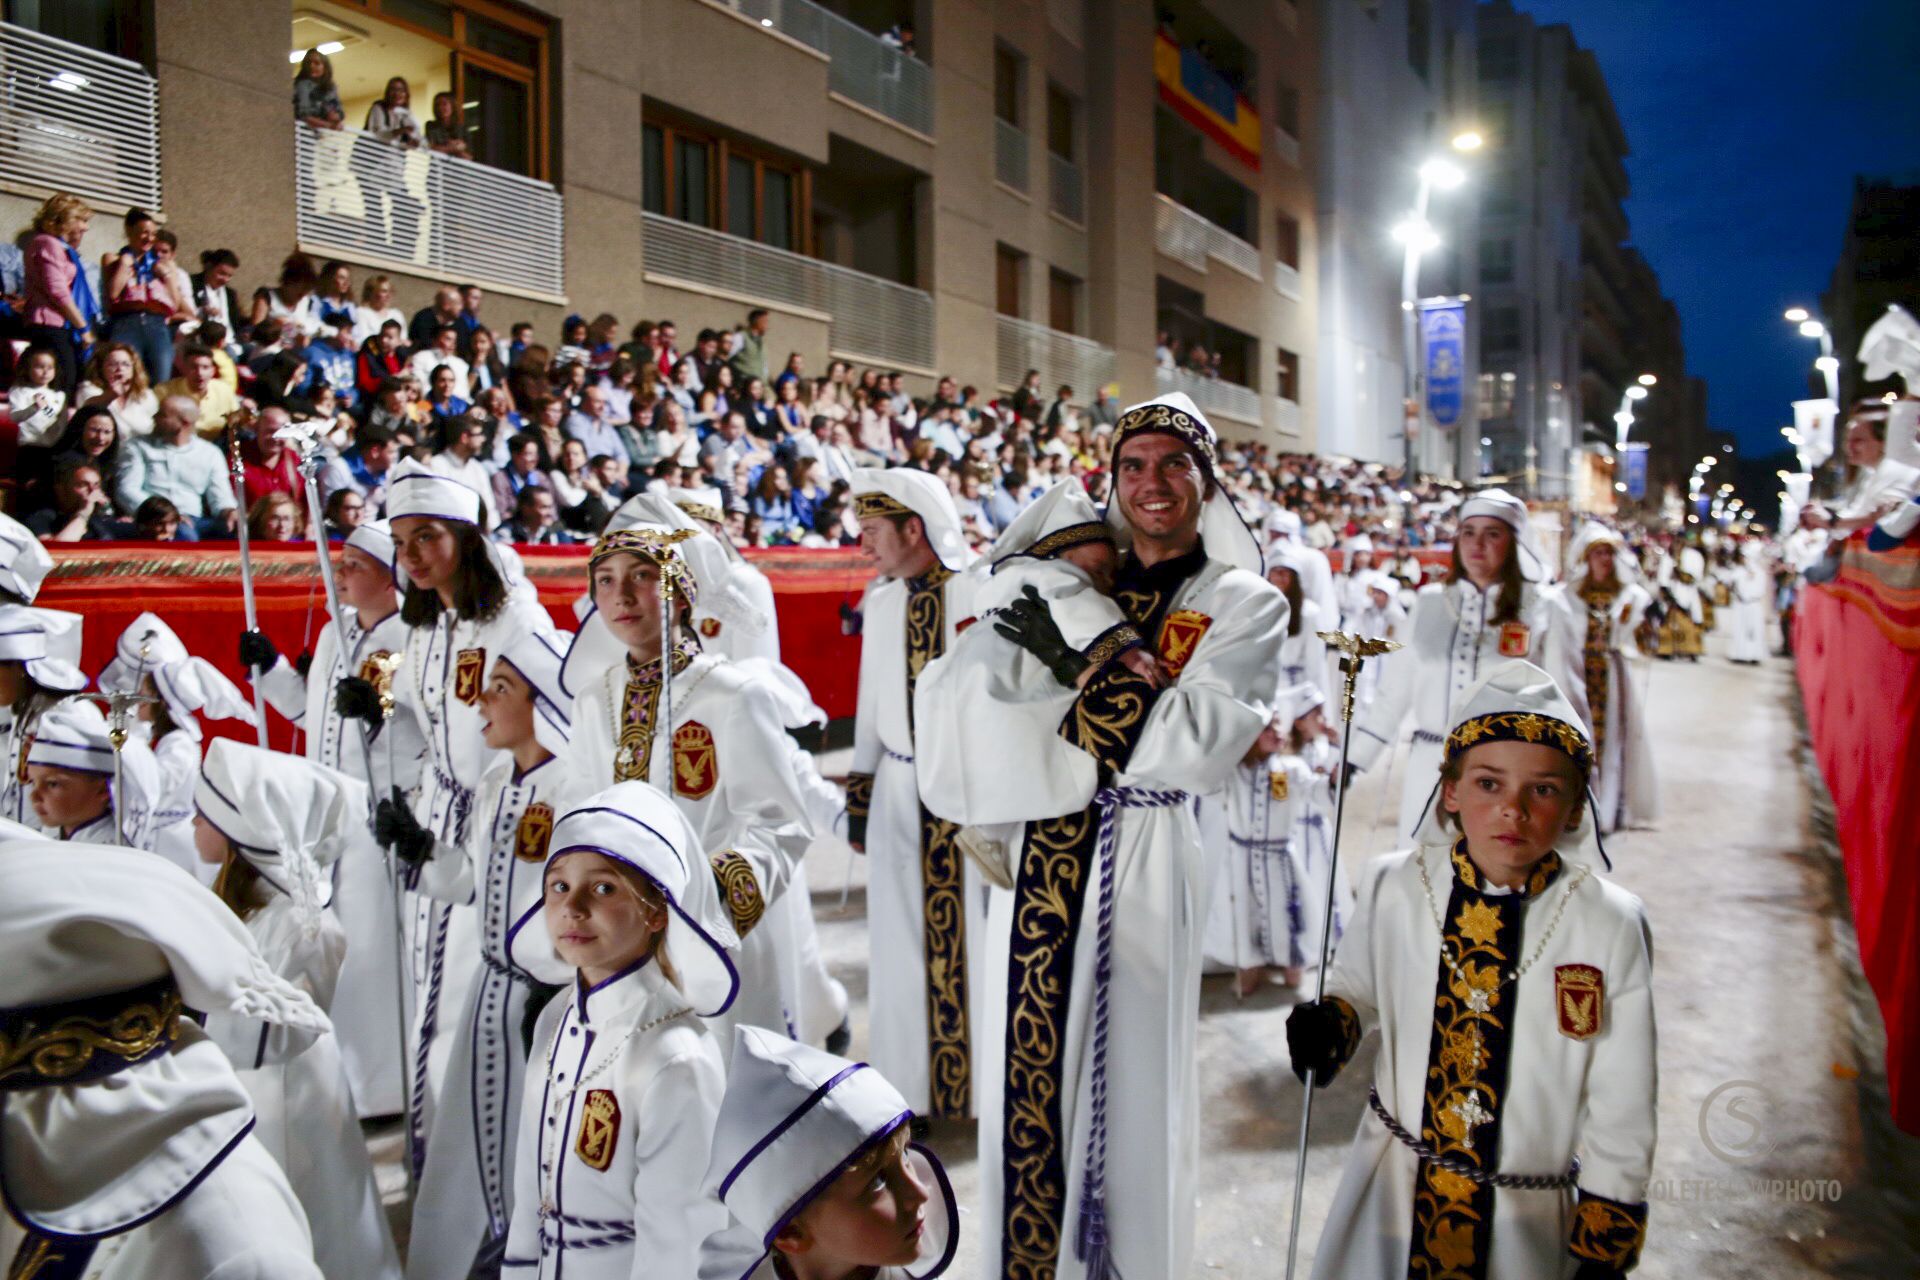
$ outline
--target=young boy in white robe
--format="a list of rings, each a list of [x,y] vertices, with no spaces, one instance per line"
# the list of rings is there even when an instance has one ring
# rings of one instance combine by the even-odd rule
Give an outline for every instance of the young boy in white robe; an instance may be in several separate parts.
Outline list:
[[[252,720],[253,709],[246,695],[205,658],[191,656],[149,664],[131,688],[153,700],[137,704],[134,713],[141,735],[149,741],[160,771],[160,786],[153,815],[151,841],[154,851],[184,866],[192,864],[194,795],[202,764],[203,730],[198,718]]]
[[[731,958],[738,939],[694,830],[669,797],[646,783],[633,780],[594,794],[560,818],[549,841],[542,902],[517,920],[508,942],[513,963],[538,977],[568,985],[542,1012],[534,1032],[531,1076],[521,1110],[512,1217],[503,1271],[530,1280],[631,1280],[634,1276],[694,1277],[704,1240],[725,1226],[725,1212],[701,1186],[726,1079],[722,1050],[704,1019],[726,1012],[740,983]]]
[[[23,605],[0,603],[0,749],[0,818],[34,826],[26,775],[26,753],[41,716],[64,696],[84,689],[88,679],[66,654],[77,650],[78,640],[72,629],[56,643],[56,633],[72,615],[57,615]]]
[[[911,1139],[912,1113],[901,1094],[878,1071],[757,1028],[740,1027],[715,1133],[705,1185],[732,1215],[729,1228],[709,1240],[702,1253],[701,1280],[931,1280],[947,1271],[958,1248],[958,1223],[954,1193],[937,1156]]]
[[[149,848],[154,798],[160,788],[159,770],[152,753],[137,738],[127,737],[116,758],[107,719],[96,703],[84,699],[52,705],[38,720],[23,763],[34,817],[50,837],[73,842]],[[115,788],[117,762],[119,785]]]
[[[0,1011],[0,1037],[22,1055],[0,1084],[8,1138],[0,1157],[0,1189],[10,1212],[0,1215],[0,1257],[12,1277],[86,1276],[93,1280],[319,1280],[307,1220],[281,1169],[254,1134],[254,1108],[225,1055],[188,1012],[255,1016],[295,1053],[327,1029],[327,1019],[308,995],[272,972],[245,927],[192,877],[149,852],[20,838],[0,844],[0,954],[6,955],[7,1007]],[[53,1050],[60,1075],[43,1074],[42,1046]],[[75,1039],[76,1024],[94,1030],[93,1039]]]
[[[456,1038],[439,1108],[442,1120],[431,1132],[413,1212],[407,1272],[411,1280],[460,1280],[472,1271],[498,1266],[509,1226],[518,1121],[527,1067],[525,1033],[553,990],[511,963],[507,931],[543,896],[541,873],[555,821],[561,767],[555,759],[566,747],[571,701],[560,691],[561,652],[553,638],[530,632],[513,641],[496,659],[479,699],[486,746],[501,753],[483,776],[466,846],[438,841],[401,806],[385,811],[393,847],[408,869],[409,887],[434,899],[474,906],[479,914],[480,948],[477,954],[448,958],[479,970],[453,1032]]]
[[[1546,672],[1521,660],[1496,667],[1465,699],[1444,742],[1439,776],[1412,850],[1382,856],[1363,870],[1355,917],[1340,945],[1322,1000],[1298,1006],[1287,1022],[1294,1073],[1323,1087],[1347,1064],[1368,1030],[1382,1035],[1369,1101],[1320,1244],[1313,1275],[1331,1280],[1383,1280],[1418,1275],[1534,1280],[1544,1277],[1611,1280],[1635,1266],[1645,1237],[1647,1189],[1655,1142],[1655,1047],[1650,940],[1642,903],[1598,874],[1586,789],[1592,751],[1576,712]]]
[[[368,798],[364,784],[309,761],[227,739],[211,742],[195,785],[192,832],[200,858],[219,869],[214,890],[253,936],[268,966],[324,1008],[332,1004],[346,942],[344,930],[329,908],[332,865],[350,841],[367,839]],[[207,1033],[226,1051],[255,1105],[257,1136],[284,1169],[313,1231],[316,1263],[327,1280],[399,1280],[400,1268],[365,1144],[361,1139],[337,1040],[330,1029],[302,1048],[249,1012],[215,1011],[207,1019]]]

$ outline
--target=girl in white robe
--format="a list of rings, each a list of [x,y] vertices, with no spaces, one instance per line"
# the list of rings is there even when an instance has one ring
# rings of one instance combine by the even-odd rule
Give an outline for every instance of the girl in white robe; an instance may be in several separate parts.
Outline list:
[[[697,835],[669,798],[644,782],[626,782],[593,795],[561,817],[548,844],[543,901],[516,922],[508,944],[513,963],[543,979],[568,984],[537,1021],[530,1060],[535,1066],[521,1108],[512,1220],[502,1275],[523,1280],[631,1280],[638,1276],[695,1277],[703,1242],[726,1224],[725,1211],[701,1186],[726,1078],[722,1050],[703,1019],[725,1012],[740,984],[730,958],[736,938]]]
[[[201,767],[204,734],[198,718],[252,720],[253,710],[245,695],[205,658],[191,657],[149,666],[137,688],[156,700],[139,704],[136,713],[144,736],[149,736],[161,778],[150,837],[154,851],[183,866],[189,862],[194,846],[192,821],[194,792]]]
[[[190,875],[145,851],[21,839],[0,843],[0,952],[7,960],[8,1006],[0,1015],[0,1037],[15,1048],[44,1040],[74,1016],[97,1029],[138,1027],[132,1043],[101,1034],[81,1069],[53,1078],[36,1075],[29,1055],[5,1083],[7,1141],[0,1155],[0,1257],[13,1275],[79,1274],[102,1280],[320,1280],[306,1217],[279,1167],[254,1134],[254,1110],[228,1059],[187,1012],[255,1017],[274,1046],[296,1054],[328,1027],[310,996],[273,973],[242,923]]]
[[[1287,634],[1283,642],[1279,683],[1283,688],[1309,681],[1321,690],[1323,696],[1332,697],[1333,665],[1329,662],[1327,646],[1318,633],[1337,629],[1338,617],[1327,614],[1308,592],[1307,584],[1317,553],[1292,540],[1279,540],[1267,549],[1267,579],[1286,597],[1289,607]]]
[[[36,826],[26,785],[25,756],[41,716],[63,697],[86,688],[87,678],[74,663],[55,651],[69,646],[56,640],[56,632],[66,628],[67,619],[77,624],[78,618],[16,604],[0,603],[0,751],[0,818],[30,826]],[[78,640],[75,634],[70,647],[77,650]]]
[[[730,1212],[729,1228],[709,1239],[702,1253],[700,1280],[783,1280],[800,1264],[820,1280],[932,1280],[946,1272],[958,1248],[958,1214],[953,1190],[936,1155],[911,1140],[912,1112],[901,1095],[874,1069],[760,1029],[740,1027],[715,1133],[705,1186]]]
[[[1727,655],[1730,662],[1749,665],[1758,664],[1769,656],[1766,629],[1767,598],[1770,585],[1765,567],[1764,548],[1756,539],[1745,543],[1729,573],[1730,602],[1729,609],[1731,623]]]
[[[366,838],[367,793],[362,783],[310,762],[227,739],[211,742],[195,790],[194,836],[201,859],[221,869],[215,892],[241,917],[273,972],[307,993],[323,1008],[332,1003],[347,936],[326,905],[331,891],[330,867],[348,843]],[[285,1170],[313,1230],[317,1263],[327,1280],[399,1280],[401,1273],[366,1146],[360,1134],[337,1042],[330,1030],[296,1053],[283,1032],[251,1016],[219,1012],[208,1016],[207,1033],[226,1051],[255,1105],[257,1136]]]
[[[1644,1238],[1655,1135],[1655,1043],[1649,934],[1641,902],[1597,873],[1598,848],[1583,789],[1592,754],[1575,709],[1540,668],[1518,661],[1501,664],[1467,697],[1449,736],[1416,848],[1374,859],[1361,874],[1357,908],[1320,1001],[1298,1006],[1288,1019],[1294,1073],[1324,1087],[1349,1062],[1364,1035],[1378,1027],[1382,1038],[1369,1097],[1320,1242],[1313,1273],[1319,1280],[1396,1280],[1409,1275],[1483,1277],[1487,1280],[1617,1280],[1636,1263]]]
[[[1406,626],[1406,648],[1367,665],[1380,667],[1380,683],[1373,703],[1355,715],[1349,761],[1356,771],[1366,771],[1391,755],[1405,721],[1411,719],[1412,742],[1402,783],[1396,830],[1410,835],[1423,808],[1454,707],[1472,686],[1502,658],[1525,658],[1547,669],[1563,687],[1571,687],[1578,674],[1577,659],[1555,643],[1556,621],[1567,607],[1560,589],[1546,583],[1547,566],[1534,547],[1525,503],[1498,489],[1482,491],[1462,505],[1449,581],[1422,587]],[[1482,548],[1505,544],[1497,558]]]
[[[1567,599],[1570,607],[1559,620],[1567,627],[1560,646],[1580,659],[1579,679],[1565,689],[1570,701],[1592,731],[1595,758],[1590,787],[1601,833],[1653,824],[1660,815],[1658,784],[1643,698],[1647,677],[1634,640],[1653,598],[1636,579],[1633,559],[1616,533],[1596,525],[1581,532],[1570,550]]]
[[[1206,957],[1235,971],[1235,994],[1249,996],[1274,974],[1282,985],[1297,985],[1306,956],[1300,944],[1308,898],[1301,892],[1293,834],[1314,779],[1305,761],[1290,749],[1294,720],[1290,704],[1292,691],[1284,688],[1276,699],[1275,715],[1221,792],[1201,799],[1201,829],[1217,865],[1208,907]]]

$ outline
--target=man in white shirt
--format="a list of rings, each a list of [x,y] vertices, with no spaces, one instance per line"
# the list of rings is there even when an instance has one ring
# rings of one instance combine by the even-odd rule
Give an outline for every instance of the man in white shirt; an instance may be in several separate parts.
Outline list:
[[[471,414],[461,415],[456,424],[448,429],[446,447],[430,459],[428,465],[437,474],[456,480],[479,493],[481,497],[484,518],[483,531],[495,529],[499,523],[499,515],[495,505],[491,472],[477,457],[485,446],[486,430],[484,423]]]
[[[450,322],[435,326],[432,345],[415,353],[406,367],[422,388],[431,387],[433,371],[444,364],[454,371],[454,388],[463,389],[469,385],[470,371],[468,363],[458,355],[459,328]]]

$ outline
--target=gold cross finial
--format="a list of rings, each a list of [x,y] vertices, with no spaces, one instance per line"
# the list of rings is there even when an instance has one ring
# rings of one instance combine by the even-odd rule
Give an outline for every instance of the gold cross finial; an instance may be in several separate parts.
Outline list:
[[[1341,668],[1344,674],[1344,683],[1342,701],[1342,716],[1344,724],[1352,721],[1356,681],[1360,669],[1366,659],[1383,656],[1403,647],[1399,642],[1388,639],[1366,637],[1338,630],[1317,632],[1318,637],[1331,648],[1342,654]]]

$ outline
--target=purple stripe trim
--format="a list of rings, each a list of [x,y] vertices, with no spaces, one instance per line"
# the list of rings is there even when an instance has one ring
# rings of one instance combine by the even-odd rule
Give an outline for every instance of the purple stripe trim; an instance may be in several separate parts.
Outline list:
[[[253,1132],[255,1119],[250,1116],[238,1132],[177,1192],[163,1203],[132,1221],[105,1231],[87,1234],[70,1234],[54,1231],[35,1222],[14,1200],[6,1188],[4,1180],[0,1180],[0,1201],[17,1222],[24,1224],[32,1231],[56,1239],[98,1241],[135,1230],[165,1213],[196,1190]],[[0,1159],[4,1159],[4,1139],[0,1137]]]
[[[770,1250],[776,1237],[841,1175],[868,1152],[912,1120],[913,1112],[909,1110],[901,1113],[877,1130],[804,1193],[768,1231],[763,1238],[763,1246]]]
[[[950,1268],[957,1254],[960,1230],[956,1195],[942,1163],[934,1152],[921,1144],[909,1142],[909,1150],[919,1152],[927,1162],[936,1180],[945,1207],[948,1226],[946,1245],[941,1257],[930,1270],[917,1274],[909,1270],[908,1274],[915,1280],[934,1280]]]
[[[723,1202],[730,1187],[746,1167],[823,1099],[836,1086],[858,1072],[869,1067],[864,1063],[857,1063],[840,1071],[816,1089],[760,1140],[735,1164],[720,1184],[718,1196]]]

